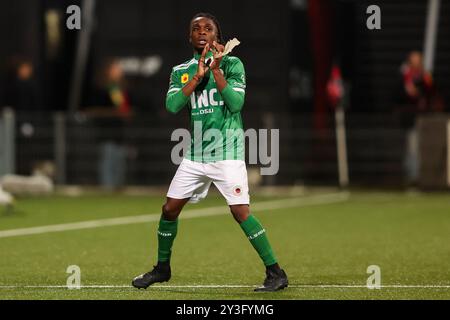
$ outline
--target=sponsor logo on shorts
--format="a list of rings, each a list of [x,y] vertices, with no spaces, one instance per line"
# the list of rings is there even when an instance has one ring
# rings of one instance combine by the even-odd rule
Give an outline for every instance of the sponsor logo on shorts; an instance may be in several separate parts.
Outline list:
[[[235,186],[233,188],[233,193],[237,196],[241,196],[242,194],[242,187],[239,185]]]
[[[158,231],[158,234],[164,237],[168,237],[172,236],[172,233],[165,233]]]

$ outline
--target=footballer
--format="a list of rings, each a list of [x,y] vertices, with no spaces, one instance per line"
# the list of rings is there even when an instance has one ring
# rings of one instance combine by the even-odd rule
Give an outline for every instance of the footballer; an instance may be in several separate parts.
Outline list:
[[[215,185],[226,200],[234,218],[240,226],[266,267],[266,277],[262,285],[254,291],[278,291],[288,286],[288,279],[286,273],[280,267],[270,244],[264,228],[255,216],[251,214],[249,204],[249,195],[245,157],[243,135],[228,133],[233,132],[242,132],[243,126],[240,112],[244,104],[246,85],[244,66],[240,59],[234,56],[222,55],[224,48],[220,24],[214,16],[208,13],[198,13],[191,19],[189,40],[194,52],[193,58],[172,68],[170,83],[166,98],[166,109],[173,114],[187,107],[190,113],[191,125],[191,144],[178,168],[167,193],[167,199],[163,207],[158,229],[158,252],[157,263],[152,270],[133,279],[132,285],[137,288],[146,288],[154,283],[168,281],[171,277],[170,261],[173,243],[177,233],[179,215],[187,202],[195,203],[206,197],[211,183]],[[200,127],[202,136],[212,129],[222,133],[223,139],[200,140],[193,127]]]

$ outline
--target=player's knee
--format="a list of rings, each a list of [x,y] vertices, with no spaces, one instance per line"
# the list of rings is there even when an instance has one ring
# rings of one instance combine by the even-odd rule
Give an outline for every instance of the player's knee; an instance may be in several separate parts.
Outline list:
[[[235,208],[231,207],[231,212],[234,218],[238,223],[242,223],[243,222],[248,218],[249,214],[248,210],[244,210],[241,208]]]
[[[171,221],[176,220],[180,212],[180,209],[168,203],[165,203],[162,207],[162,213],[165,220],[167,220]]]

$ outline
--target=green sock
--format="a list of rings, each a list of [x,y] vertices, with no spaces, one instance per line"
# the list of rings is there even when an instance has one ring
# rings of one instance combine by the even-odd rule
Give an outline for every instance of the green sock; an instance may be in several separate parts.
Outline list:
[[[158,261],[163,262],[170,261],[172,245],[177,233],[178,220],[172,221],[164,220],[162,217],[159,222],[158,235]]]
[[[252,245],[258,253],[260,257],[263,261],[265,266],[273,265],[278,262],[273,252],[267,237],[265,230],[257,219],[253,215],[249,215],[249,217],[243,222],[240,225],[247,237],[250,241]]]

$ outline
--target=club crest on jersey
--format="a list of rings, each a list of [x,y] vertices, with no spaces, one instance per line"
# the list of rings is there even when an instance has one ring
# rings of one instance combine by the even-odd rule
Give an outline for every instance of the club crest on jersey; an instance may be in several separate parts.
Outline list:
[[[181,83],[184,84],[188,82],[189,80],[189,75],[188,73],[184,73],[181,78]]]
[[[240,185],[236,185],[238,186],[233,187],[233,193],[237,196],[243,195],[242,194],[242,187]]]

